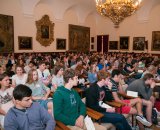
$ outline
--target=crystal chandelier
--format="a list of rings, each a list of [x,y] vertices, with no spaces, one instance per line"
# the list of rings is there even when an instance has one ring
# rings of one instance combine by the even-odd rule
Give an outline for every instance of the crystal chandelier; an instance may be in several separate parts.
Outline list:
[[[142,0],[96,0],[96,8],[98,12],[99,13],[103,16],[109,17],[112,21],[114,23],[115,27],[119,27],[119,23],[123,21],[125,17],[127,17],[131,15],[138,9],[140,5]]]

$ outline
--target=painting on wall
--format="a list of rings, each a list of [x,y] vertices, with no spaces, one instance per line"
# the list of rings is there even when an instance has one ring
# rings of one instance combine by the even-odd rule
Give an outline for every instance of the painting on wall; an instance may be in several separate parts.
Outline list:
[[[120,36],[120,49],[123,50],[128,50],[129,48],[129,36]]]
[[[133,37],[133,50],[144,51],[145,47],[145,37]]]
[[[22,36],[18,36],[18,40],[19,50],[32,50],[32,37]]]
[[[69,51],[73,51],[84,52],[88,52],[90,49],[90,28],[88,27],[73,25],[70,24],[69,27]]]
[[[40,20],[36,21],[37,32],[36,36],[36,40],[43,46],[45,46],[45,47],[50,45],[54,40],[54,22],[53,24],[51,20],[50,22],[50,19],[48,15],[44,15]]]
[[[91,37],[91,43],[94,43],[94,37]]]
[[[154,51],[160,51],[160,31],[153,31],[152,34],[152,39],[151,50]]]
[[[13,16],[11,16],[0,14],[0,53],[4,53],[4,52],[6,53],[15,51],[14,50],[14,35],[13,20]]]
[[[66,39],[58,38],[56,40],[57,45],[56,43],[56,49],[59,50],[66,50]]]
[[[109,41],[109,50],[118,50],[118,41]]]
[[[91,45],[91,50],[95,49],[94,48],[94,45]]]

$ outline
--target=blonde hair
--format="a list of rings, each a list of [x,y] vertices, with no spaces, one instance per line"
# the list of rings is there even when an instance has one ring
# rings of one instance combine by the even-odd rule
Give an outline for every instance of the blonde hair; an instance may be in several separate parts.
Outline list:
[[[33,72],[35,72],[35,70],[38,74],[37,70],[36,69],[32,69],[28,72],[28,76],[27,81],[26,83],[30,84],[34,82],[33,77]],[[38,81],[38,77],[37,80],[35,81]]]

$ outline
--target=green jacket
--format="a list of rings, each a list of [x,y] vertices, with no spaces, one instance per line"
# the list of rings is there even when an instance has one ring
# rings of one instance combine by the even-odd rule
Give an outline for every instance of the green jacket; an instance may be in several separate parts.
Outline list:
[[[74,126],[77,118],[81,115],[85,116],[86,114],[86,107],[84,103],[82,101],[78,93],[74,90],[73,89],[69,90],[67,89],[63,86],[59,87],[58,87],[53,96],[54,111],[54,115],[55,119],[56,120],[60,121],[67,125],[71,125]]]

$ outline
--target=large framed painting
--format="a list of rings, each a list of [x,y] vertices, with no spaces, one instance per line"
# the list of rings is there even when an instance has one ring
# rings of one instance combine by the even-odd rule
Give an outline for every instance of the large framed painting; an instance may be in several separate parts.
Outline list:
[[[118,41],[109,41],[109,50],[118,50]]]
[[[81,26],[75,25],[71,25],[70,23],[69,28],[69,51],[73,51],[84,52],[88,52],[90,49],[90,28],[88,27]]]
[[[123,50],[129,50],[129,36],[120,36],[120,49]]]
[[[133,37],[133,50],[142,51],[144,51],[145,47],[145,37]]]
[[[66,50],[66,39],[61,38],[57,38],[56,41],[57,45],[56,43],[56,49],[59,50]]]
[[[44,15],[40,20],[36,21],[37,32],[36,36],[36,40],[43,46],[49,46],[54,40],[54,23],[51,22],[48,15]]]
[[[160,31],[153,31],[152,34],[152,39],[151,50],[154,51],[160,51]]]
[[[13,16],[11,16],[0,14],[0,53],[4,53],[5,51],[5,53],[14,52],[14,33],[13,20]]]
[[[24,36],[18,36],[18,40],[19,50],[32,50],[32,37]]]

